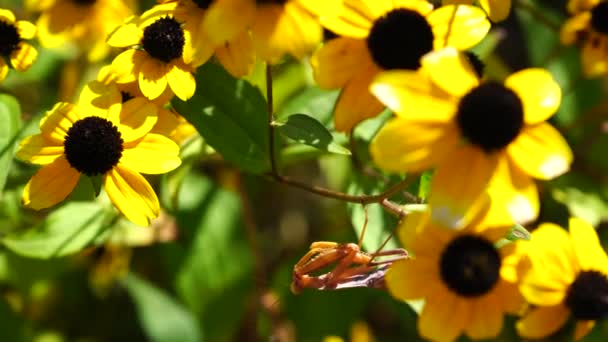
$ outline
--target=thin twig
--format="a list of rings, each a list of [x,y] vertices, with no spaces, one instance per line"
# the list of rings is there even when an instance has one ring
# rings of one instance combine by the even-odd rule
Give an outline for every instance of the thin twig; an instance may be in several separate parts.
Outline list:
[[[273,85],[271,65],[268,62],[266,65],[266,87],[268,120],[269,148],[269,155],[271,166],[271,173],[274,175],[278,175],[278,171],[274,149],[275,137],[274,122],[273,93]]]

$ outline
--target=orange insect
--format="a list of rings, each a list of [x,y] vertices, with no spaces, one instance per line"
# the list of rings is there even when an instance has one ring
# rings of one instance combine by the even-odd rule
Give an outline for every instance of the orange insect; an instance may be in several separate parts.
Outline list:
[[[342,243],[320,241],[311,243],[309,252],[302,257],[294,267],[291,291],[295,294],[299,294],[305,287],[320,290],[329,290],[358,287],[384,288],[384,276],[389,265],[396,261],[408,258],[408,253],[404,248],[368,253],[361,251],[359,244],[350,243],[340,244]],[[336,265],[331,271],[318,275],[312,275],[332,265]],[[387,260],[374,261],[375,257],[395,256]]]

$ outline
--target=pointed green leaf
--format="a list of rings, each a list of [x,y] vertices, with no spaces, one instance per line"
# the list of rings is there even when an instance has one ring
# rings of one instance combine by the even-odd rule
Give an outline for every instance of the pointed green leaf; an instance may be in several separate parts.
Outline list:
[[[20,106],[16,99],[10,95],[0,94],[0,192],[4,187],[11,164],[14,150],[19,134],[19,129],[21,125],[21,120],[20,116],[21,112]]]
[[[311,146],[321,150],[333,153],[348,155],[351,154],[349,150],[333,141],[333,137],[329,131],[319,122],[315,119],[309,116],[302,114],[294,114],[289,116],[285,122],[281,122],[277,124],[277,130],[285,136],[297,142]]]

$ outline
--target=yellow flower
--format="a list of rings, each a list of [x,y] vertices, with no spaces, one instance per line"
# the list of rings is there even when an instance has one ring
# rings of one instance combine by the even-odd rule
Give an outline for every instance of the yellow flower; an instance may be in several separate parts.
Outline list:
[[[374,160],[381,168],[398,172],[409,171],[416,172],[435,167],[429,200],[433,210],[433,218],[450,227],[462,227],[473,214],[472,209],[490,183],[493,204],[506,209],[515,221],[524,222],[534,219],[538,212],[538,195],[532,178],[551,179],[567,171],[572,160],[572,152],[559,132],[545,121],[557,111],[561,98],[561,89],[546,70],[534,68],[523,70],[509,76],[504,83],[491,81],[481,82],[466,55],[451,48],[427,54],[421,61],[423,67],[418,71],[389,71],[377,76],[371,87],[372,93],[398,115],[387,123],[373,140],[370,148]]]
[[[573,16],[567,20],[562,27],[561,34],[561,39],[562,43],[567,44],[582,42],[582,50],[581,55],[583,71],[587,76],[591,77],[608,74],[608,1],[596,0],[571,0],[568,5],[569,10]]]
[[[483,216],[478,216],[476,221],[462,230],[451,230],[431,223],[429,212],[416,212],[410,214],[398,228],[398,234],[403,245],[413,258],[396,262],[388,270],[385,279],[388,290],[395,297],[402,300],[424,299],[424,305],[418,319],[418,329],[421,336],[427,339],[441,341],[454,340],[463,333],[473,339],[494,338],[501,332],[505,313],[516,314],[522,307],[523,301],[518,291],[515,266],[507,261],[515,249],[514,243],[496,249],[495,243],[503,237],[507,228],[490,228],[483,221]]]
[[[26,21],[16,21],[14,14],[10,11],[5,9],[0,9],[0,82],[4,80],[8,73],[8,69],[12,67],[21,72],[27,70],[33,63],[37,56],[37,52],[35,48],[24,40],[34,38],[36,30],[34,25]],[[11,64],[6,64],[8,60]]]
[[[209,13],[213,14],[210,8],[212,1],[208,0],[203,1],[191,0],[165,1],[160,0],[165,3],[172,2],[177,3],[174,13],[176,20],[183,24],[184,30],[192,33],[192,55],[184,55],[184,59],[186,63],[191,63],[196,67],[202,64],[206,61],[214,54],[222,65],[235,77],[242,77],[250,74],[255,64],[255,53],[250,33],[246,27],[238,27],[239,31],[232,32],[228,32],[234,25],[223,23],[221,34],[215,34],[209,31],[210,28],[208,22],[213,18]]]
[[[148,99],[156,99],[169,87],[177,97],[185,101],[191,97],[195,91],[196,84],[193,74],[194,67],[185,61],[185,56],[192,56],[191,36],[173,16],[176,3],[167,3],[169,4],[158,5],[142,14],[141,17],[133,17],[109,36],[108,45],[128,48],[114,59],[111,65],[113,71],[117,76],[117,83],[128,83],[137,81],[140,90]]]
[[[158,115],[158,119],[151,132],[163,135],[180,144],[189,137],[196,133],[196,129],[191,125],[180,115],[173,110],[164,108],[174,94],[167,88],[163,94],[154,100],[147,100],[143,95],[139,89],[136,81],[129,83],[116,83],[116,77],[110,70],[110,66],[105,66],[100,69],[96,80],[91,81],[86,84],[80,94],[78,105],[80,107],[88,106],[92,110],[98,110],[97,115],[102,116],[114,106],[126,105],[132,101],[141,102],[151,102],[157,107]]]
[[[517,329],[520,335],[526,338],[540,338],[548,336],[558,331],[571,316],[576,321],[575,338],[580,339],[590,331],[596,320],[607,317],[608,313],[608,258],[601,246],[594,228],[580,219],[571,218],[569,224],[569,234],[559,226],[548,223],[542,224],[533,232],[531,241],[523,243],[526,257],[521,261],[523,273],[520,277],[520,291],[526,300],[533,306],[517,324]]]
[[[37,210],[50,207],[65,199],[78,183],[81,174],[88,176],[101,176],[105,190],[113,203],[128,219],[139,225],[145,226],[159,214],[159,202],[153,189],[140,173],[159,174],[168,172],[180,165],[179,148],[173,141],[159,134],[149,133],[157,121],[156,106],[146,101],[133,101],[120,106],[113,106],[101,115],[100,111],[88,106],[77,106],[67,103],[59,103],[47,113],[40,123],[41,133],[28,137],[21,142],[17,155],[19,159],[43,166],[26,185],[23,194],[22,201],[25,206]]]
[[[491,21],[495,22],[499,22],[505,20],[508,16],[510,12],[512,1],[510,0],[479,0],[479,3],[483,9],[487,14]],[[469,5],[473,3],[473,0],[444,0],[443,3],[445,5],[460,4],[467,4]]]
[[[109,33],[122,23],[125,19],[133,14],[133,1],[127,0],[91,0],[87,1],[69,0],[48,0],[46,1],[28,1],[29,7],[42,12],[36,24],[38,28],[38,37],[42,46],[51,48],[61,46],[69,42],[74,43],[87,54],[88,59],[93,62],[101,60],[108,55],[110,48],[106,43],[106,39]]]
[[[490,28],[490,24],[484,12],[476,7],[462,5],[458,7],[450,29],[450,23],[456,7],[447,6],[434,10],[431,4],[423,0],[394,1],[390,0],[344,0],[342,12],[339,16],[325,16],[321,18],[323,25],[340,36],[328,42],[314,54],[311,61],[316,82],[323,88],[343,88],[334,111],[334,124],[337,131],[349,131],[362,120],[378,115],[385,107],[369,93],[369,86],[373,78],[382,70],[399,69],[416,70],[420,65],[419,58],[431,51],[449,45],[461,49],[469,48],[483,39]],[[449,29],[450,34],[447,43],[445,39]]]

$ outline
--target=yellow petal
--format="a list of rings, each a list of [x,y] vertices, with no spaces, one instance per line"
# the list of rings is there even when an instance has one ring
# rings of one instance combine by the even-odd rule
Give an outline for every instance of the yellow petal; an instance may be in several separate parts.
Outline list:
[[[343,3],[343,7],[342,12],[338,15],[332,15],[322,16],[320,20],[323,26],[340,36],[362,39],[366,38],[372,26],[374,21],[381,13],[375,12],[374,4],[381,1],[378,1],[345,0]]]
[[[38,134],[27,137],[21,141],[18,151],[16,153],[16,157],[21,160],[35,164],[44,165],[52,163],[54,161],[64,153],[64,148],[62,144],[57,144],[53,141],[50,141],[44,138],[42,134]]]
[[[501,332],[503,323],[503,314],[501,303],[494,300],[495,298],[491,295],[487,295],[483,297],[471,300],[471,319],[466,329],[465,327],[467,336],[475,340],[492,338],[497,336]]]
[[[507,18],[510,12],[511,6],[511,0],[480,0],[480,4],[484,10],[488,13],[489,18],[494,22],[499,22]]]
[[[129,23],[121,26],[117,29],[108,37],[107,44],[113,47],[128,47],[140,44],[143,38],[143,30],[133,23]]]
[[[576,253],[581,269],[586,270],[598,270],[608,275],[608,258],[599,241],[596,230],[589,223],[577,218],[570,218],[569,223],[569,229],[571,238],[574,248],[574,252]]]
[[[361,70],[343,89],[337,101],[334,111],[334,124],[337,131],[345,132],[349,131],[360,122],[364,120],[378,115],[385,108],[370,92],[369,87],[373,78],[376,74],[378,70],[375,66],[368,66],[365,70]]]
[[[572,152],[569,147],[566,141],[557,130],[547,123],[542,123],[532,126],[525,126],[515,140],[507,148],[508,153],[512,161],[522,169],[527,174],[533,177],[546,180],[554,178],[568,171],[573,158]]]
[[[178,167],[181,163],[179,156],[179,147],[175,142],[168,138],[158,134],[149,133],[135,145],[123,151],[120,163],[134,171],[149,174],[159,174],[166,173]]]
[[[329,89],[342,87],[358,73],[365,66],[370,65],[372,61],[366,45],[365,40],[348,38],[349,37],[339,37],[329,41],[322,47],[315,52],[311,59],[315,80],[320,87]]]
[[[560,39],[562,43],[567,45],[575,43],[578,39],[579,33],[589,27],[591,18],[591,12],[584,12],[567,19],[564,23],[561,30],[560,35]]]
[[[136,81],[139,70],[146,59],[147,53],[133,49],[128,49],[120,54],[113,60],[111,64],[112,72],[116,74],[117,80],[122,83],[132,82]]]
[[[539,307],[533,309],[517,322],[516,326],[519,335],[525,338],[541,338],[549,336],[558,331],[566,322],[569,316],[569,312],[564,305],[555,305],[557,306]]]
[[[428,258],[412,260],[403,260],[393,263],[387,272],[385,277],[386,285],[391,294],[395,297],[402,300],[410,300],[423,298],[429,292],[429,288],[436,288],[436,285],[439,280],[436,265],[431,265]]]
[[[11,65],[17,70],[22,72],[28,70],[37,58],[38,53],[36,49],[31,45],[25,42],[21,42],[16,50],[12,52],[10,57]]]
[[[479,8],[467,5],[452,5],[448,6],[443,6],[432,12],[427,18],[428,21],[431,25],[435,39],[434,44],[435,49],[439,49],[447,46],[451,46],[461,50],[467,49],[477,44],[485,37],[491,26],[491,24],[488,20],[485,13]],[[456,10],[454,20],[451,20],[454,14]],[[446,45],[446,35],[448,37]]]
[[[166,75],[166,79],[169,86],[176,96],[182,100],[185,101],[193,96],[196,88],[196,82],[194,77],[191,72],[191,68],[183,63],[175,63],[167,73]]]
[[[52,109],[48,111],[40,123],[40,129],[44,137],[57,145],[63,145],[65,137],[67,133],[74,123],[81,119],[81,117],[77,107],[72,104],[64,102],[58,102]]]
[[[25,187],[22,198],[22,202],[24,206],[37,210],[48,208],[64,200],[72,191],[78,182],[80,176],[79,172],[71,167],[65,158],[65,156],[61,156],[51,163],[40,169],[30,180]]]
[[[599,76],[608,73],[608,39],[606,39],[603,37],[593,37],[587,40],[584,45],[582,51],[582,57],[583,71],[586,76],[591,77]]]
[[[0,81],[3,81],[6,77],[8,73],[9,67],[5,62],[4,59],[0,58]]]
[[[477,213],[477,204],[481,205],[480,198],[484,193],[497,167],[500,155],[487,155],[482,151],[470,145],[464,145],[453,150],[437,167],[432,182],[429,203],[432,209],[432,220],[448,228],[458,229],[464,227]]]
[[[409,120],[413,120],[446,122],[451,121],[456,112],[456,101],[448,97],[448,95],[435,85],[427,74],[420,72],[400,70],[394,71],[387,71],[379,73],[373,81],[370,90],[381,102],[391,109],[399,116]]]
[[[467,60],[465,55],[452,48],[448,48],[433,52],[424,56],[421,60],[422,67],[424,67],[435,84],[442,88],[446,92],[456,97],[462,97],[475,87],[479,85],[479,81],[472,66]]]
[[[516,93],[522,102],[524,111],[524,119],[526,124],[535,124],[545,121],[555,113],[559,107],[561,102],[561,89],[552,76],[547,70],[538,68],[530,68],[514,73],[505,80],[505,85]]]
[[[11,24],[15,22],[15,17],[13,13],[10,10],[6,9],[1,9],[0,7],[0,20],[7,22],[9,24]]]
[[[385,124],[370,145],[370,151],[375,163],[383,169],[396,172],[403,172],[407,171],[418,172],[428,169],[436,165],[454,150],[454,146],[458,143],[458,132],[445,124],[432,122],[413,121],[397,118]]]
[[[118,126],[117,121],[113,120],[118,127],[122,138],[126,145],[142,137],[152,129],[157,120],[157,115],[158,111],[157,107],[146,99],[141,97],[137,97],[128,101],[122,105],[122,109],[120,112],[118,122],[121,122]]]
[[[466,300],[460,298],[445,289],[442,295],[437,294],[427,297],[426,301],[418,320],[418,329],[422,337],[435,341],[453,341],[461,334],[470,321],[471,309],[467,304]]]
[[[139,86],[142,93],[149,99],[154,99],[160,96],[165,90],[167,86],[167,77],[166,79],[167,72],[166,68],[171,66],[151,58],[149,58],[142,64],[138,78]]]
[[[595,325],[595,321],[589,320],[587,320],[581,321],[580,320],[576,322],[574,337],[574,339],[577,341],[581,339],[587,335],[593,328]]]
[[[234,39],[217,48],[216,52],[216,56],[219,61],[230,74],[236,78],[240,78],[250,74],[253,70],[255,64],[256,58],[251,37],[249,32],[243,32]]]
[[[219,45],[226,41],[230,41],[246,30],[249,25],[253,22],[255,15],[255,2],[250,0],[217,0],[212,2],[205,14],[202,24],[207,36],[212,40],[213,45]]]
[[[31,23],[27,21],[18,21],[15,25],[22,40],[23,39],[33,39],[36,33],[36,26]]]
[[[83,88],[79,96],[78,105],[79,110],[100,117],[106,117],[108,114],[108,110],[113,106],[120,105],[122,101],[122,95],[114,83],[107,85],[99,81],[95,80],[87,83]]]
[[[152,188],[144,177],[119,163],[119,164],[104,176],[104,186],[107,193],[112,202],[121,213],[129,220],[141,226],[148,226],[151,220],[159,216],[160,209],[158,199]]]

